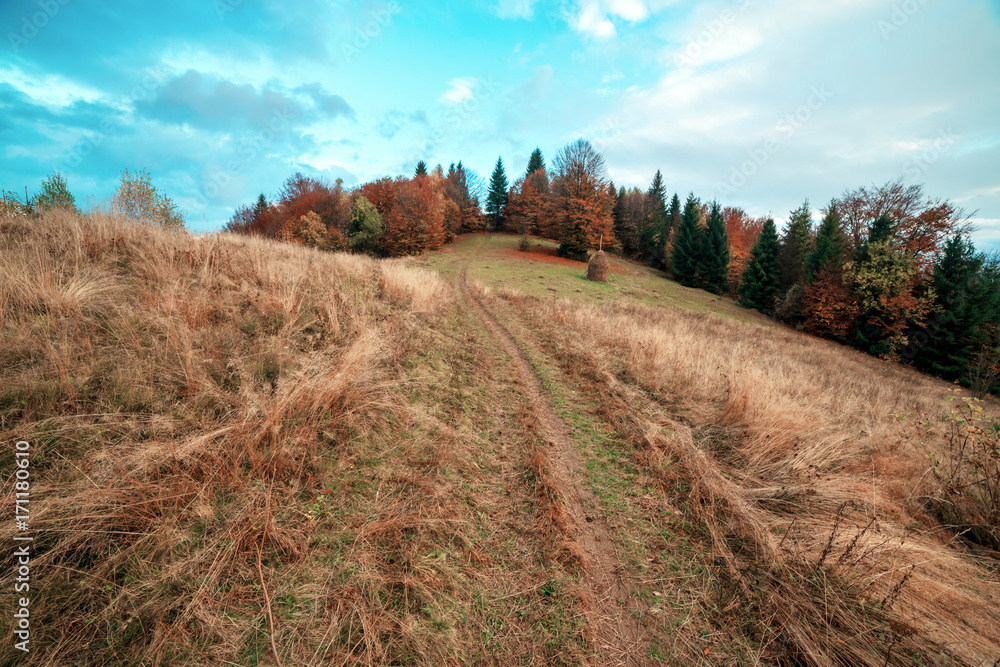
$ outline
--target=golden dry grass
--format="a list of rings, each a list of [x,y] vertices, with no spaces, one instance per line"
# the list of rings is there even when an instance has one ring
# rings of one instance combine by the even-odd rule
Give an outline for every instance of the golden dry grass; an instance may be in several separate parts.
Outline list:
[[[32,442],[32,653],[20,664],[579,664],[596,661],[585,592],[560,496],[566,493],[504,350],[455,287],[411,260],[380,261],[243,237],[197,237],[100,215],[82,218],[55,212],[41,218],[0,215],[0,438]],[[601,307],[476,288],[491,311],[512,333],[564,413],[590,409],[600,447],[583,442],[585,419],[571,424],[576,442],[606,486],[629,487],[623,502],[601,495],[618,553],[640,600],[633,608],[650,630],[649,658],[684,664],[991,664],[1000,653],[1000,592],[995,561],[971,553],[926,511],[924,497],[934,488],[928,461],[941,433],[929,430],[920,448],[890,413],[943,415],[948,385],[817,339],[728,317],[619,302]],[[13,648],[9,613],[1,623],[0,663],[25,658]],[[0,580],[0,606],[13,607],[10,569]],[[11,489],[14,454],[5,447],[0,469]]]
[[[590,374],[606,408],[618,412],[651,469],[658,469],[665,488],[676,483],[685,512],[698,520],[710,536],[706,545],[730,570],[719,581],[765,624],[782,626],[788,655],[811,664],[911,664],[915,655],[934,656],[945,664],[992,664],[1000,654],[1000,585],[994,560],[976,558],[926,511],[924,501],[932,486],[929,454],[943,455],[942,432],[924,433],[926,444],[917,449],[892,414],[924,413],[932,423],[946,412],[947,384],[830,343],[786,330],[739,323],[712,315],[654,308],[622,302],[600,307],[524,297],[514,291],[499,294],[536,327],[569,369]],[[870,635],[879,622],[894,629],[884,642]]]

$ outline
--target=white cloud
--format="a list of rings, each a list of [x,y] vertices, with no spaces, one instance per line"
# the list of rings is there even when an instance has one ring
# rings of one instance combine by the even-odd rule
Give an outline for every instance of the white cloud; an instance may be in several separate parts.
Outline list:
[[[15,65],[8,65],[0,70],[0,80],[10,85],[36,103],[53,108],[62,108],[67,107],[78,101],[93,102],[105,97],[102,92],[92,87],[80,84],[69,79],[55,74],[41,74],[37,72],[30,75]]]
[[[574,30],[582,34],[599,39],[608,39],[617,36],[617,30],[612,19],[616,18],[629,23],[639,23],[649,18],[653,9],[658,9],[664,4],[663,0],[657,0],[652,3],[657,6],[651,8],[651,3],[645,0],[578,0],[573,9],[566,14],[567,21]]]
[[[438,101],[447,104],[458,104],[474,98],[474,90],[478,84],[478,80],[474,77],[462,77],[451,80],[449,83],[450,88],[438,98]]]
[[[534,11],[534,6],[539,0],[499,0],[494,10],[497,17],[501,19],[531,19]]]

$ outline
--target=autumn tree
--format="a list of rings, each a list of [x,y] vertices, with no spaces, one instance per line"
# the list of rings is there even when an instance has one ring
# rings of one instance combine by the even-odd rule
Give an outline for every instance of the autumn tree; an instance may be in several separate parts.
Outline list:
[[[349,198],[343,187],[343,181],[338,178],[332,186],[327,181],[307,176],[298,172],[287,178],[278,194],[275,213],[277,220],[277,228],[287,230],[294,229],[300,219],[310,211],[316,213],[327,230],[335,229],[341,235],[346,229],[350,213],[350,203]]]
[[[735,293],[750,258],[750,254],[767,219],[762,217],[752,217],[741,208],[735,207],[725,207],[723,212],[730,249],[729,281],[731,293]]]
[[[606,195],[608,183],[604,158],[588,141],[580,139],[561,148],[555,158],[549,214],[558,233],[557,238],[560,242],[558,255],[586,262],[589,250],[598,246],[602,238],[605,245],[614,245],[612,210],[613,200]]]
[[[765,223],[758,239],[751,252],[750,261],[741,279],[738,291],[739,303],[745,307],[752,308],[766,314],[773,312],[779,277],[778,260],[779,246],[776,227],[773,219],[769,218]]]
[[[354,252],[377,256],[380,240],[383,232],[383,220],[376,207],[363,195],[357,195],[353,200],[350,211],[350,221],[347,232],[350,249]]]
[[[911,328],[926,317],[933,305],[933,292],[922,289],[915,267],[915,259],[903,250],[893,236],[894,224],[883,214],[874,223],[863,245],[852,262],[845,264],[844,279],[858,299],[859,319],[853,340],[855,346],[873,355],[889,359],[896,357],[907,341],[907,335]]]
[[[955,235],[969,232],[971,223],[963,210],[947,200],[935,199],[925,196],[921,185],[906,185],[899,179],[880,186],[863,187],[844,192],[837,201],[848,238],[854,248],[860,247],[869,228],[881,215],[895,221],[893,240],[899,249],[915,259],[919,268],[929,263],[943,248],[948,239]]]
[[[431,180],[427,178],[418,178],[410,179],[400,178],[395,183],[395,195],[393,207],[383,217],[384,232],[380,244],[382,254],[391,257],[419,253],[429,249],[438,249],[445,241],[443,205],[443,195],[436,191]]]
[[[500,229],[502,225],[508,198],[508,181],[504,169],[502,158],[499,157],[491,176],[486,204],[486,212],[490,222],[491,229]]]
[[[730,258],[729,244],[721,205],[716,201],[711,204],[710,213],[707,220],[707,228],[699,252],[697,264],[698,282],[707,290],[716,294],[723,294],[728,288],[728,270]]]
[[[42,213],[49,210],[63,210],[73,213],[79,214],[73,195],[69,192],[65,179],[60,172],[55,172],[42,181],[40,192],[34,197],[32,203],[36,212]]]
[[[511,230],[521,234],[537,234],[541,232],[545,224],[544,220],[547,206],[548,182],[544,169],[534,171],[531,175],[518,179],[511,189],[507,209],[506,217],[508,226]]]
[[[698,260],[701,249],[703,229],[700,224],[700,206],[699,201],[691,192],[685,203],[680,223],[673,240],[672,267],[673,276],[681,284],[687,286],[695,286],[697,280]]]
[[[376,209],[380,216],[384,219],[394,207],[396,199],[396,185],[392,179],[387,177],[382,178],[362,185],[355,190],[366,198]]]
[[[132,219],[149,221],[171,228],[181,228],[185,225],[183,216],[171,199],[159,191],[152,185],[149,173],[144,168],[133,174],[126,169],[121,174],[119,185],[110,203],[111,211]]]

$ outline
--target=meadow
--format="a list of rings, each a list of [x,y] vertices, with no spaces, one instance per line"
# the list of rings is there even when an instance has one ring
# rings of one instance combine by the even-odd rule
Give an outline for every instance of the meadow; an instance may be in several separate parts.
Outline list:
[[[39,218],[0,216],[0,434],[32,444],[32,652],[14,649],[10,614],[1,616],[0,664],[211,665],[444,664],[989,665],[1000,656],[1000,586],[996,554],[946,523],[932,501],[943,493],[933,461],[947,461],[954,386],[775,324],[720,297],[680,287],[648,268],[616,259],[606,286],[582,280],[585,265],[555,261],[545,241],[519,255],[516,235],[470,235],[437,252],[400,260],[377,260],[241,236],[199,237],[115,218],[51,213]],[[12,609],[14,570],[7,568],[0,583],[0,604]],[[15,450],[4,448],[0,468],[12,489]],[[6,521],[0,535],[9,545],[17,528]]]

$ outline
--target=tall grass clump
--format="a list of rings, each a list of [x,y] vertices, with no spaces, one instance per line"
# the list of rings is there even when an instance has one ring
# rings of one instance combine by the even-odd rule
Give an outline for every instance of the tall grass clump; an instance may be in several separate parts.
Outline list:
[[[9,213],[0,215],[0,432],[3,442],[29,441],[33,447],[30,526],[35,536],[31,583],[32,653],[26,657],[13,647],[10,614],[1,623],[0,662],[26,664],[254,664],[273,660],[298,665],[312,660],[317,641],[331,656],[376,661],[412,641],[404,622],[388,611],[370,617],[371,606],[331,596],[332,587],[310,593],[315,614],[280,612],[281,575],[310,564],[315,531],[307,503],[324,494],[317,480],[322,466],[346,446],[383,427],[401,408],[388,387],[408,349],[417,318],[434,318],[448,291],[431,276],[356,256],[329,254],[248,237],[192,235],[107,214],[84,216],[54,210],[35,219]],[[357,595],[383,596],[375,571],[362,571],[355,580]],[[0,470],[11,476],[15,467],[12,447],[0,453]],[[9,569],[1,578],[9,609],[13,575]],[[1,537],[9,542],[14,528],[5,524]]]

